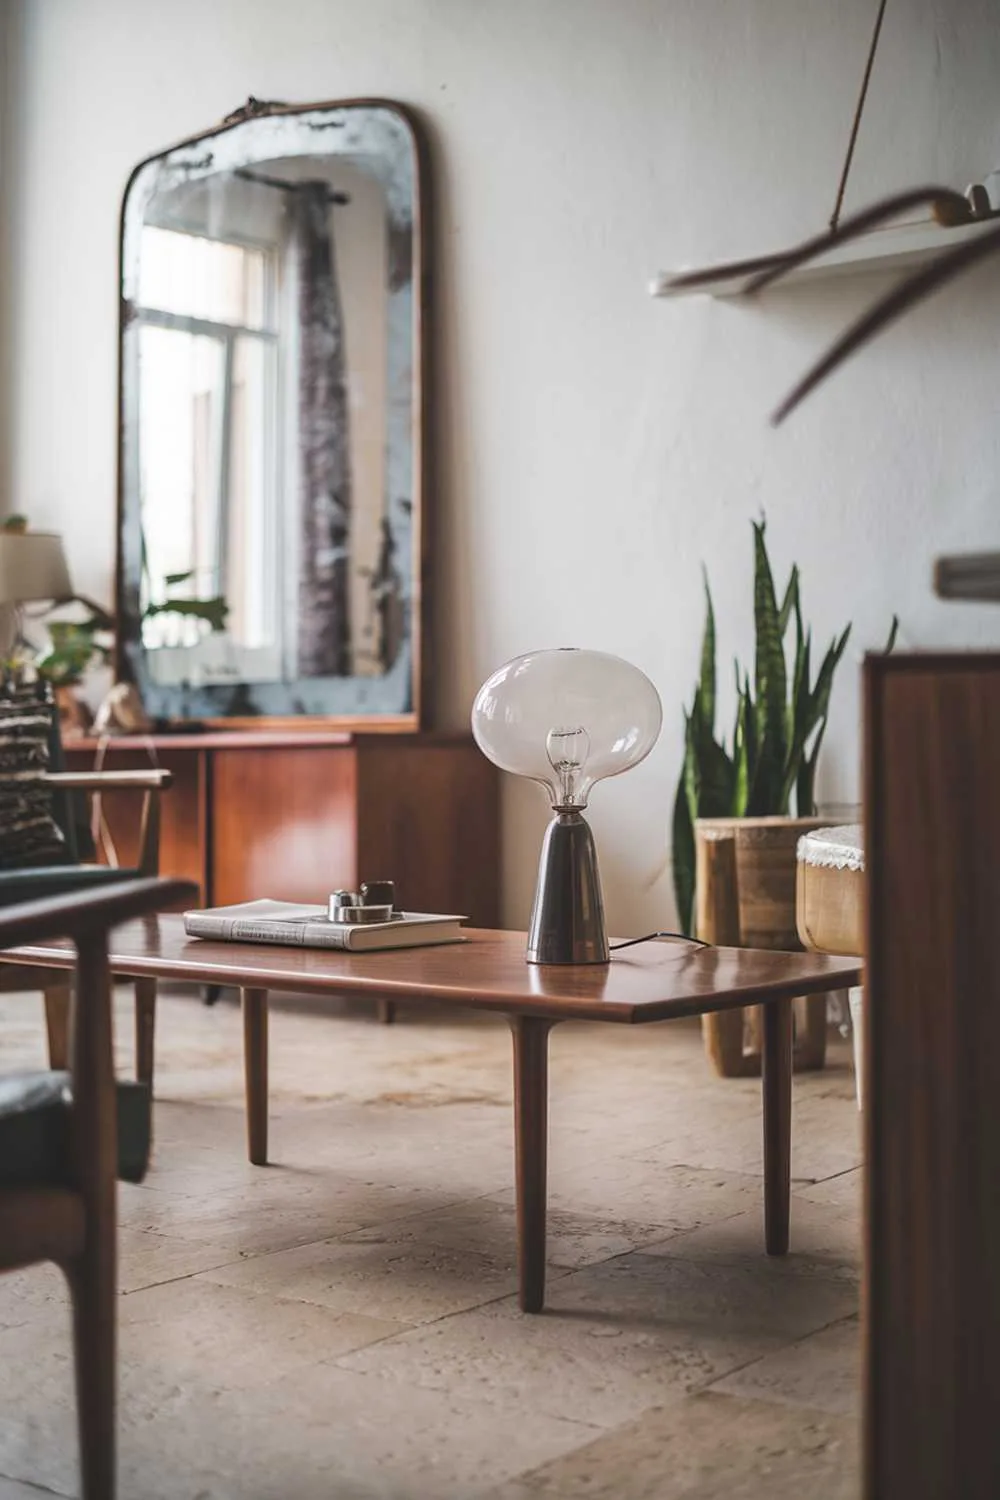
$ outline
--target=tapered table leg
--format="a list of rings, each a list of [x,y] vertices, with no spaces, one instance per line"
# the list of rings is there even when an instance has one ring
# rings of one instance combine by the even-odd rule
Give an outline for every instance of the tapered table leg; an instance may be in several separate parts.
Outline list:
[[[763,1005],[762,1074],[764,1150],[765,1210],[765,1241],[768,1255],[782,1255],[788,1252],[789,1241],[790,1178],[791,1168],[791,1106],[793,1051],[793,1016],[791,999],[781,999]]]
[[[152,1090],[154,1075],[155,1032],[157,985],[156,979],[140,978],[135,980],[135,1040],[136,1076],[139,1081],[148,1084]]]
[[[545,1285],[548,1071],[548,1034],[554,1023],[548,1019],[529,1016],[513,1016],[510,1020],[513,1037],[514,1067],[514,1103],[519,1304],[523,1312],[538,1313],[543,1308]]]
[[[251,1164],[263,1165],[267,1164],[268,1134],[268,993],[265,989],[245,989],[241,990],[244,1030],[244,1059],[248,1154]]]

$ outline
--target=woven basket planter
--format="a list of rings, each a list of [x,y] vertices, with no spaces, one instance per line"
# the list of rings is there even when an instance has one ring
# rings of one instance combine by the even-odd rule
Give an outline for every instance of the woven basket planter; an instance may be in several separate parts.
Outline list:
[[[799,836],[829,823],[821,818],[752,817],[700,819],[696,821],[696,936],[718,945],[801,952],[796,925],[796,852]],[[727,1077],[759,1075],[761,1067],[758,1007],[703,1016],[702,1023],[706,1049],[719,1075]],[[794,1004],[795,1024],[794,1066],[797,1071],[822,1068],[825,1060],[827,996],[797,998]]]

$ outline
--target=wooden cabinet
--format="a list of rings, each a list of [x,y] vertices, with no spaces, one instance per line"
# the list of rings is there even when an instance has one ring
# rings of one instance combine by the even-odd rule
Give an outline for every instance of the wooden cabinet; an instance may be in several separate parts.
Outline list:
[[[894,654],[866,662],[866,865],[868,888],[864,1077],[866,1145],[865,1500],[995,1500],[1000,1493],[1000,1361],[1000,940],[1000,654]]]
[[[263,898],[322,902],[333,888],[355,888],[364,879],[393,878],[401,902],[410,909],[464,912],[477,927],[499,925],[499,775],[467,736],[434,733],[406,735],[328,733],[216,732],[107,740],[100,764],[109,770],[159,765],[173,772],[174,784],[163,800],[161,871],[197,880],[207,906]],[[118,792],[105,797],[103,813],[120,864],[127,865],[135,859],[138,831],[136,800]],[[85,740],[66,745],[67,767],[76,770],[94,768],[99,753],[97,741]]]

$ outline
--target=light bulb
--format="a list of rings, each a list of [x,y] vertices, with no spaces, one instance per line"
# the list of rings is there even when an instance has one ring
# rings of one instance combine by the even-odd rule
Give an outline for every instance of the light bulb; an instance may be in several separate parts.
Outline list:
[[[485,755],[502,769],[531,778],[546,787],[553,808],[585,808],[594,783],[625,771],[644,759],[658,739],[663,711],[655,687],[637,667],[610,654],[571,648],[533,652],[512,660],[494,672],[478,691],[472,713],[472,733]]]

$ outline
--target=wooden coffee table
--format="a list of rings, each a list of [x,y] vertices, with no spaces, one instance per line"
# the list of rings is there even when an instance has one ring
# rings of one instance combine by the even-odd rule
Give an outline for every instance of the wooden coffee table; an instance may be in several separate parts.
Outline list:
[[[395,1001],[468,1007],[506,1014],[513,1033],[514,1106],[519,1297],[524,1312],[540,1312],[544,1302],[549,1031],[559,1021],[580,1020],[636,1025],[762,1004],[765,1243],[768,1254],[783,1255],[788,1249],[792,1062],[792,998],[860,984],[861,961],[819,954],[702,947],[669,939],[623,949],[607,966],[542,967],[526,964],[524,933],[471,929],[462,944],[358,954],[187,939],[180,915],[163,915],[127,924],[110,935],[110,965],[115,975],[238,987],[242,992],[249,1161],[262,1166],[267,1160],[267,1003],[269,991],[364,994]],[[69,944],[54,942],[0,952],[0,960],[41,967],[73,968],[75,956]]]

